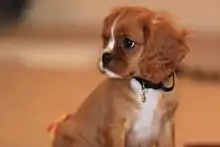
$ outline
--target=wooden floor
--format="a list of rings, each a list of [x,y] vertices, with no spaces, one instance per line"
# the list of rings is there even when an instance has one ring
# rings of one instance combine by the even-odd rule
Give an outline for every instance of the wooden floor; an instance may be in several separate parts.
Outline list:
[[[64,41],[40,41],[17,38],[2,38],[0,44],[0,117],[0,147],[50,147],[50,138],[46,131],[47,126],[58,117],[64,113],[69,112],[74,112],[78,106],[84,99],[105,77],[99,74],[96,63],[99,51],[99,41],[76,41],[72,40]],[[179,90],[180,106],[176,115],[176,141],[177,147],[180,147],[187,143],[220,142],[220,84],[206,83],[198,83],[185,79],[181,79],[178,84]],[[205,68],[220,69],[220,38],[219,40],[199,41],[191,41],[192,51],[186,62],[191,65],[200,65]]]

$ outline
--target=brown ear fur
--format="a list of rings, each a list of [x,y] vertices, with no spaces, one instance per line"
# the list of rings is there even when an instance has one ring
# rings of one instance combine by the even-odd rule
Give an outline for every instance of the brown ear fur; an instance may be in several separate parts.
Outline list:
[[[179,31],[175,28],[174,27],[172,23],[168,21],[165,17],[155,15],[151,18],[145,21],[144,26],[145,45],[142,57],[142,61],[140,61],[140,72],[141,76],[152,82],[157,83],[162,82],[174,71],[176,67],[182,60],[185,56],[186,54],[189,50],[188,46],[186,44],[185,40],[187,33],[184,31]]]

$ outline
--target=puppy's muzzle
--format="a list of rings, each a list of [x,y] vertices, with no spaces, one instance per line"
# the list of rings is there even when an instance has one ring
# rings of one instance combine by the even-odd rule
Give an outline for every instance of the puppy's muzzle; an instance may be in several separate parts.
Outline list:
[[[103,65],[104,67],[108,66],[108,64],[112,61],[113,57],[111,53],[103,53],[102,58]]]

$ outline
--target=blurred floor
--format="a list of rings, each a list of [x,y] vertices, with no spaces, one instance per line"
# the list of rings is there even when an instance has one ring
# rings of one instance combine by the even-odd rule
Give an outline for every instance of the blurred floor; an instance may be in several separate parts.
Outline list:
[[[96,62],[98,58],[101,45],[100,41],[97,39],[86,40],[73,38],[65,40],[41,40],[22,38],[1,38],[0,43],[0,113],[1,117],[0,126],[0,147],[48,147],[50,143],[50,139],[46,131],[46,127],[55,119],[64,113],[69,112],[74,112],[80,103],[100,82],[104,77],[98,73]],[[186,79],[179,80],[179,94],[181,104],[176,116],[176,139],[177,147],[180,147],[189,142],[220,142],[220,115],[217,114],[220,112],[220,90],[220,84],[215,84],[209,83],[203,84],[190,81]],[[203,65],[204,68],[220,69],[220,56],[220,38],[197,40],[191,40],[192,51],[185,62],[191,65]]]

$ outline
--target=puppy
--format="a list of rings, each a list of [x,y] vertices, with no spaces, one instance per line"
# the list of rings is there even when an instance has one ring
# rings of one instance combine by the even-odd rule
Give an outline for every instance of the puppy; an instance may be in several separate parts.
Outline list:
[[[106,80],[97,87],[80,106],[76,113],[69,117],[64,121],[60,123],[55,133],[53,143],[53,147],[149,147],[153,145],[160,147],[174,147],[174,142],[172,132],[172,127],[173,123],[172,119],[178,103],[173,94],[175,86],[175,70],[187,53],[189,49],[185,40],[185,33],[176,29],[167,19],[148,9],[140,7],[120,7],[108,15],[104,21],[102,34],[104,51],[102,51],[99,66],[100,71],[111,77]]]

